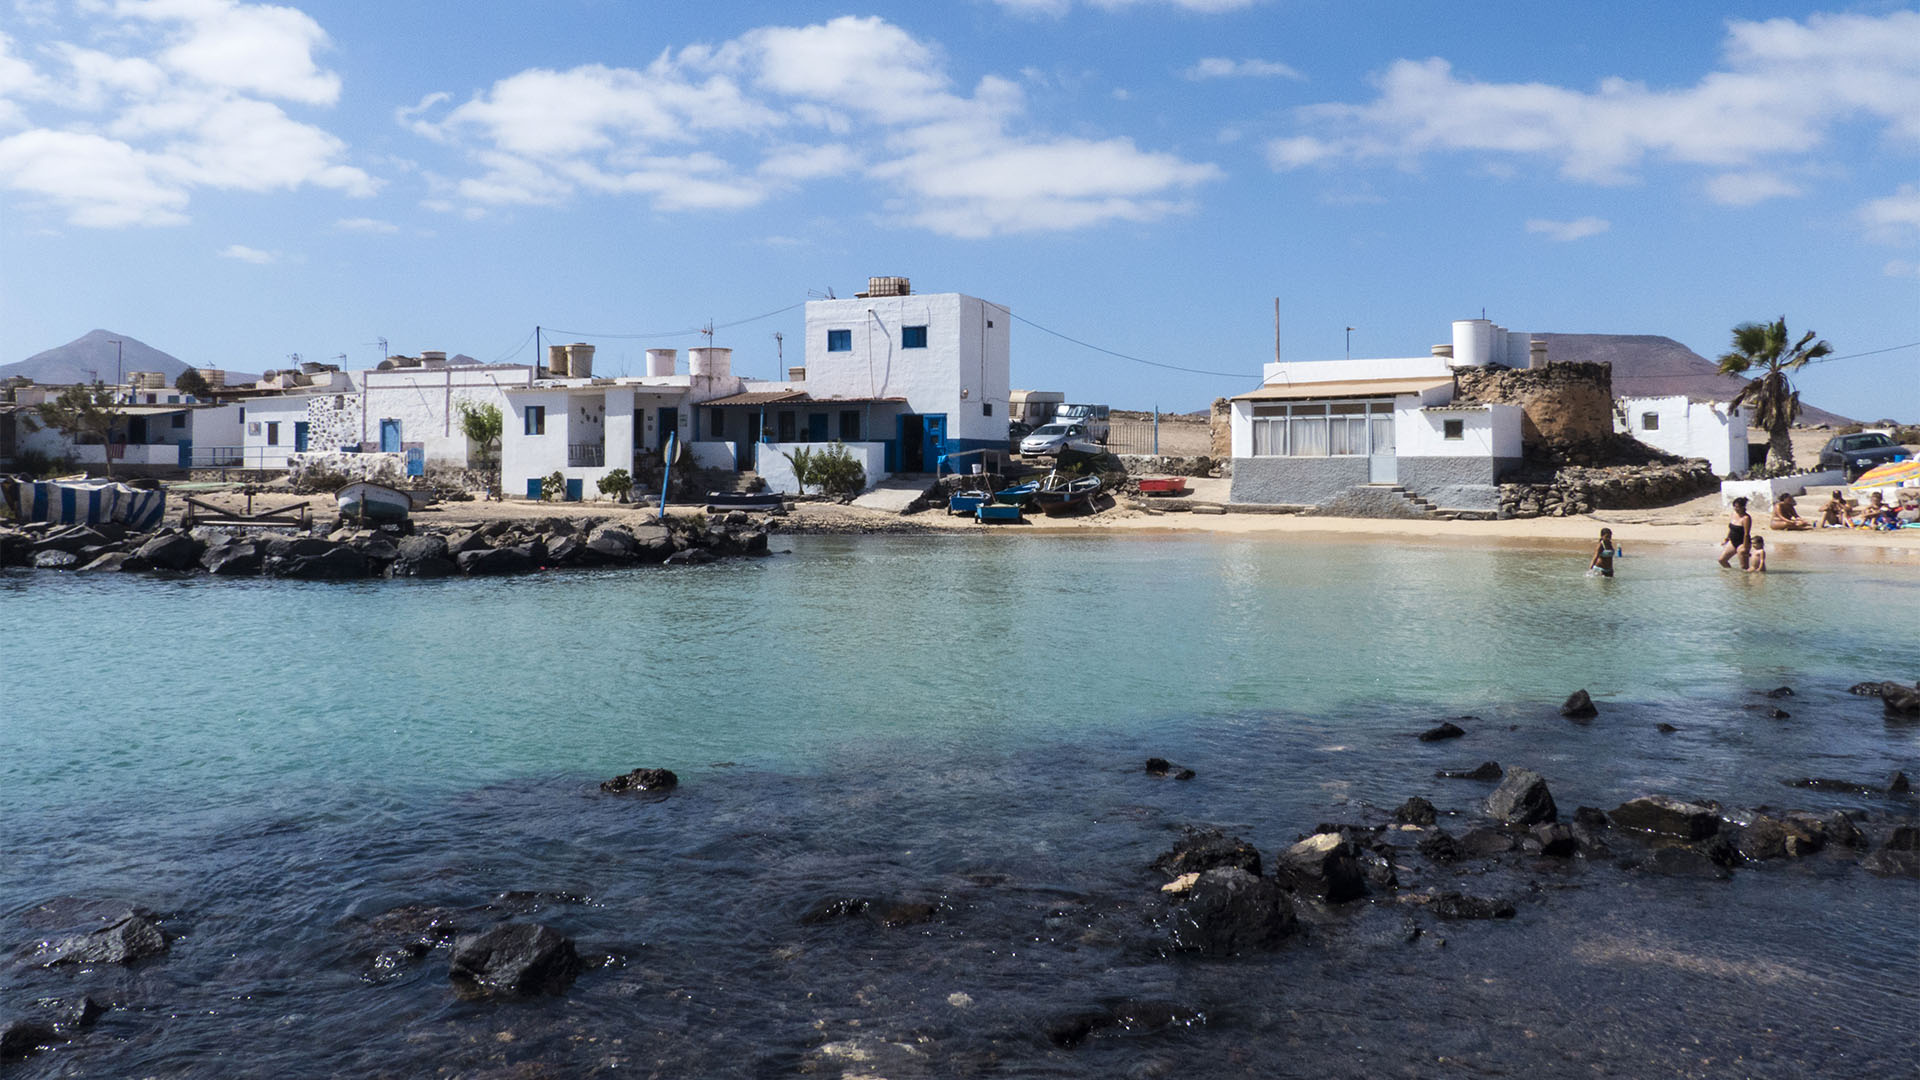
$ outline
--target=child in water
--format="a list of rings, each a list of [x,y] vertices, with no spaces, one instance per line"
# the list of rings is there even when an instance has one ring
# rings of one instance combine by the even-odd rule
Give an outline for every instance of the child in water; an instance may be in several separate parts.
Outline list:
[[[1748,567],[1746,567],[1747,572],[1760,573],[1766,572],[1766,550],[1763,537],[1757,536],[1752,538]]]
[[[1600,532],[1598,545],[1590,563],[1588,572],[1599,576],[1610,577],[1614,576],[1613,560],[1623,552],[1615,546],[1610,528],[1603,528]]]

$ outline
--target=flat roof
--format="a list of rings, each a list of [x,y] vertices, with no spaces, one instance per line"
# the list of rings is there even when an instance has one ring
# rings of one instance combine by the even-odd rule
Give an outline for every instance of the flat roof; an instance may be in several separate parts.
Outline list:
[[[722,398],[711,399],[696,403],[696,407],[719,406],[748,406],[774,404],[803,404],[836,405],[870,403],[904,403],[908,400],[903,397],[814,397],[802,390],[745,392]]]
[[[1372,397],[1416,393],[1453,384],[1452,377],[1439,378],[1429,377],[1414,378],[1357,380],[1279,385],[1265,385],[1253,391],[1234,397],[1236,401],[1289,400]]]

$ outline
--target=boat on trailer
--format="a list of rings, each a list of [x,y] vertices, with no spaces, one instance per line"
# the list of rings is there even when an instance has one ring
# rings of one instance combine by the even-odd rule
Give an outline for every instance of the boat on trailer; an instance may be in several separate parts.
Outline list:
[[[948,514],[974,514],[977,509],[991,500],[992,496],[989,492],[982,490],[967,490],[957,492],[950,497],[947,509]]]
[[[1024,521],[1021,505],[987,502],[976,506],[974,513],[976,524],[1009,522],[1016,523]]]

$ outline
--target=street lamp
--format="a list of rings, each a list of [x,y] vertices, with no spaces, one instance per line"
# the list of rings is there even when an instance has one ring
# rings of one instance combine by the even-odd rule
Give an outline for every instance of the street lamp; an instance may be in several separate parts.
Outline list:
[[[116,345],[116,384],[123,382],[124,378],[122,359],[123,355],[123,340],[117,339],[109,339],[109,342]]]

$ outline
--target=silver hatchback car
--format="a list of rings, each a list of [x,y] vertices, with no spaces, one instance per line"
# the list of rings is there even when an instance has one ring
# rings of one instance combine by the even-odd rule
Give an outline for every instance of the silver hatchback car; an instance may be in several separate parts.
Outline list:
[[[1020,453],[1024,456],[1056,456],[1067,450],[1089,454],[1099,454],[1103,449],[1089,437],[1085,427],[1077,424],[1055,424],[1045,425],[1035,430],[1020,442]]]

